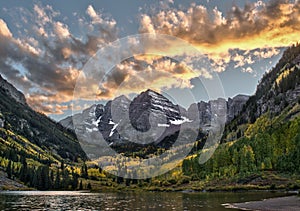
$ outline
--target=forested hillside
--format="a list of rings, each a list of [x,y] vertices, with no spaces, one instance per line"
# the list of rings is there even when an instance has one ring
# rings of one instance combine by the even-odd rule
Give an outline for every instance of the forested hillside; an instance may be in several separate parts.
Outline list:
[[[286,50],[278,63],[270,72],[265,74],[258,86],[255,95],[250,98],[239,115],[229,123],[226,126],[221,145],[217,149],[213,156],[207,163],[200,165],[198,161],[199,155],[187,159],[183,162],[182,169],[184,174],[202,180],[223,179],[227,182],[233,182],[250,183],[254,181],[260,180],[262,184],[275,186],[276,181],[271,181],[275,175],[284,175],[293,180],[297,184],[299,184],[300,166],[300,66],[300,45],[295,45]]]
[[[54,181],[60,184],[60,177],[65,178],[76,178],[76,176],[70,177],[72,170],[66,171],[65,164],[72,164],[79,161],[83,162],[88,158],[81,148],[74,133],[64,128],[59,124],[50,119],[43,114],[35,112],[27,104],[24,96],[10,84],[0,76],[0,150],[0,167],[7,172],[8,178],[18,179],[28,186],[40,189],[48,189],[54,186]],[[59,174],[59,179],[53,179]],[[69,184],[65,180],[63,184]],[[57,168],[60,167],[60,172]]]

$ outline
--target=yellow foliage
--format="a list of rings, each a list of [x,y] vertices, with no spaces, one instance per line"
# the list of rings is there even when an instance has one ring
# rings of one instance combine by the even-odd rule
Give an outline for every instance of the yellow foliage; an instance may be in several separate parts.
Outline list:
[[[265,131],[267,127],[268,128],[271,124],[273,122],[269,119],[268,114],[269,113],[267,113],[263,115],[256,120],[255,123],[249,125],[248,129],[245,132],[245,136],[249,138],[250,137],[253,135],[257,134],[257,133]]]
[[[102,177],[102,178],[106,176],[104,174],[99,172],[99,169],[94,168],[90,168],[89,170],[88,168],[88,175],[94,177]]]
[[[282,72],[277,78],[276,80],[276,84],[280,84],[282,80],[286,77],[292,72],[295,70],[295,66],[290,69],[287,69]]]

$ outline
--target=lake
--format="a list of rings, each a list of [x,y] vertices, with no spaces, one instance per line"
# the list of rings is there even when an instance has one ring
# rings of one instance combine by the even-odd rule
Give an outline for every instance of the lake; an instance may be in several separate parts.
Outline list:
[[[287,195],[283,193],[259,192],[238,192],[234,193],[228,192],[216,192],[212,193],[194,192],[187,193],[181,192],[141,192],[135,193],[131,192],[115,193],[92,193],[72,191],[0,191],[0,210],[123,210],[153,210],[157,211],[168,210],[214,210],[218,211],[225,210],[230,210],[223,207],[222,204],[227,203],[252,201],[267,198],[282,196]]]

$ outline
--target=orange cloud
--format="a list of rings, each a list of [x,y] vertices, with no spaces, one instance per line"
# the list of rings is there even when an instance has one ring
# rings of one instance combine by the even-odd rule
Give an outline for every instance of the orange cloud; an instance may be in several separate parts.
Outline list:
[[[5,24],[4,20],[0,19],[0,34],[6,37],[12,37],[12,34],[8,28],[6,22]]]
[[[193,70],[183,62],[178,62],[173,59],[165,57],[152,55],[138,55],[124,61],[113,69],[105,78],[105,81],[101,85],[98,91],[98,99],[110,99],[122,94],[127,95],[133,93],[138,93],[149,88],[159,91],[165,88],[167,89],[176,87],[179,88],[192,88],[190,81],[193,78],[201,76],[209,78],[210,74],[204,69],[197,70]]]
[[[71,32],[68,25],[64,21],[64,17],[61,17],[60,12],[54,10],[50,5],[42,6],[39,2],[33,6],[32,12],[23,8],[15,8],[21,17],[15,24],[18,27],[23,27],[22,34],[12,34],[4,20],[0,19],[0,65],[1,73],[10,81],[23,91],[30,106],[39,111],[48,114],[60,114],[71,107],[66,105],[72,101],[73,97],[74,88],[81,69],[87,61],[98,49],[102,45],[115,40],[117,36],[117,31],[115,19],[107,18],[102,15],[91,6],[88,6],[86,13],[88,18],[79,18],[78,29],[84,32],[82,35],[76,35]],[[85,27],[90,27],[88,31]]]
[[[22,88],[25,93],[29,104],[38,110],[47,113],[61,113],[71,108],[64,104],[71,102],[76,81],[84,65],[91,56],[95,54],[100,47],[117,39],[118,35],[118,30],[115,19],[105,17],[91,5],[86,8],[86,17],[78,17],[78,26],[84,34],[78,36],[74,35],[58,11],[54,11],[51,6],[43,6],[35,4],[32,12],[24,11],[25,20],[21,19],[19,25],[27,29],[22,36],[16,37],[12,34],[4,20],[0,19],[0,68],[7,78]],[[242,9],[235,6],[225,15],[216,8],[210,11],[205,6],[193,4],[187,9],[175,9],[170,5],[163,5],[154,15],[142,14],[140,21],[140,32],[172,35],[193,44],[201,53],[207,55],[217,72],[221,72],[225,70],[228,63],[232,62],[238,68],[245,72],[252,73],[256,72],[250,66],[256,58],[269,58],[279,53],[278,47],[288,46],[299,40],[300,24],[300,4],[298,0],[293,3],[285,0],[272,0],[266,4],[261,1],[252,4],[248,4]],[[88,77],[82,81],[83,85],[79,97],[86,99],[94,99],[93,93],[97,93],[99,99],[109,99],[119,94],[127,94],[143,91],[145,87],[154,89],[159,91],[163,88],[177,87],[181,88],[192,87],[190,80],[195,77],[202,76],[209,79],[211,76],[208,70],[193,65],[193,61],[197,61],[197,56],[191,48],[186,48],[185,43],[179,43],[170,39],[164,43],[158,43],[154,40],[140,44],[137,39],[131,39],[130,43],[133,49],[137,46],[142,45],[145,50],[145,54],[149,52],[157,52],[157,55],[168,55],[169,58],[154,55],[137,55],[117,65],[114,70],[104,77],[104,81],[100,86],[96,78]],[[187,57],[185,60],[188,64],[170,59],[179,55]],[[238,49],[243,53],[233,53],[231,52]]]
[[[252,4],[248,3],[243,9],[233,6],[231,11],[225,16],[216,8],[212,11],[208,11],[204,6],[192,4],[187,10],[173,9],[163,10],[151,15],[142,14],[140,32],[157,33],[172,35],[183,39],[191,43],[195,46],[202,52],[207,54],[217,65],[231,60],[229,52],[230,49],[250,50],[268,48],[274,48],[288,46],[299,41],[300,25],[300,4],[298,0],[293,3],[283,0],[272,0],[267,3],[261,1]]]

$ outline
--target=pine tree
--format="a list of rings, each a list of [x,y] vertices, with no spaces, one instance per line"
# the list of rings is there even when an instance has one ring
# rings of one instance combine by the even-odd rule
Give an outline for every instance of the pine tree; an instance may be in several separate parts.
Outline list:
[[[40,167],[38,167],[36,171],[37,178],[37,182],[36,187],[38,190],[44,190],[43,188],[43,184],[44,182],[42,177],[42,173],[40,172],[42,172],[42,168]]]
[[[6,170],[8,178],[11,179],[12,177],[12,164],[11,160],[9,160]]]
[[[79,190],[83,190],[83,185],[82,180],[80,180],[79,189]]]
[[[68,189],[70,184],[70,181],[69,172],[66,168],[62,173],[62,186],[64,189]]]
[[[54,172],[52,169],[50,172],[50,188],[53,189],[54,187],[54,181],[55,183],[54,176]]]
[[[81,169],[81,177],[87,179],[88,177],[88,172],[87,165],[84,163]]]
[[[58,168],[57,171],[56,176],[54,184],[54,189],[60,189],[61,187],[60,176],[60,172]]]
[[[39,170],[39,188],[42,190],[48,190],[50,187],[49,169],[49,168],[46,164],[45,166],[41,166]]]
[[[79,175],[77,174],[73,171],[72,174],[72,184],[71,185],[73,190],[76,190],[78,186],[78,181]]]
[[[19,173],[19,179],[26,184],[28,181],[28,176],[27,178],[28,172],[27,163],[25,157],[24,159],[22,158],[21,160],[22,166]]]
[[[241,173],[245,173],[246,174],[255,170],[255,166],[254,164],[255,160],[255,156],[252,147],[247,145],[244,145],[241,151],[240,158],[240,167]]]
[[[61,169],[63,172],[65,167],[64,164],[64,160],[62,160],[61,163]]]
[[[90,190],[92,189],[92,187],[90,183],[87,184],[87,189]]]
[[[38,175],[37,170],[34,169],[33,171],[33,175],[31,183],[31,187],[37,188],[38,186]]]

